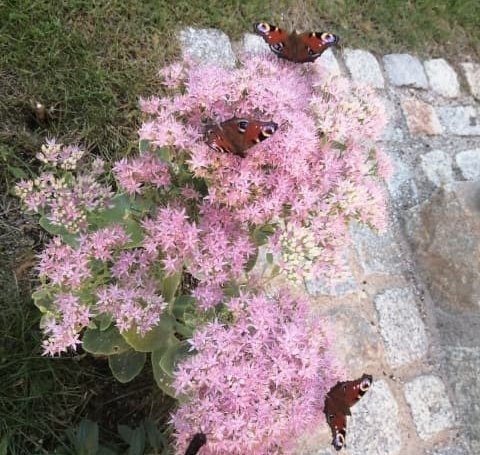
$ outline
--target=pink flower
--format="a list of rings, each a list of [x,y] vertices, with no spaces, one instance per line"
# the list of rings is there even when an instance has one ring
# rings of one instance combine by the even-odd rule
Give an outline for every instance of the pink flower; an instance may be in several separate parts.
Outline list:
[[[182,404],[171,418],[176,431],[179,453],[183,453],[186,444],[196,432],[201,431],[207,435],[207,444],[202,450],[203,455],[224,454],[272,455],[293,453],[293,444],[297,436],[323,419],[323,406],[325,394],[339,378],[340,373],[330,352],[329,339],[323,322],[309,312],[308,302],[301,298],[292,297],[286,289],[282,289],[279,294],[269,298],[264,295],[244,294],[226,303],[234,318],[232,325],[224,326],[217,322],[212,322],[197,330],[190,342],[196,354],[182,362],[175,373],[175,388],[178,394],[185,394],[190,400]]]
[[[128,160],[124,158],[115,164],[113,170],[120,186],[129,194],[141,193],[146,183],[150,184],[158,188],[164,187],[170,184],[169,166],[151,153],[145,153],[136,158]]]

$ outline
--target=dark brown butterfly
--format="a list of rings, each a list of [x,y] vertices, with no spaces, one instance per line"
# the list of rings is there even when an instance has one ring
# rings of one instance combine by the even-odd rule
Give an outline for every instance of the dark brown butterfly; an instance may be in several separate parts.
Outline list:
[[[325,398],[324,411],[328,423],[331,429],[333,438],[332,444],[337,451],[341,449],[345,444],[346,434],[346,416],[351,416],[350,409],[365,393],[370,388],[373,379],[371,375],[363,374],[361,378],[353,381],[338,382],[335,386],[330,389]]]
[[[298,33],[295,31],[290,34],[275,26],[267,23],[254,23],[254,32],[261,36],[269,44],[270,48],[278,57],[286,59],[293,62],[299,63],[312,62],[317,58],[329,47],[337,43],[339,39],[336,35],[326,32],[312,32]]]
[[[277,124],[273,122],[268,122],[258,121],[254,119],[234,117],[217,125],[209,125],[206,130],[206,142],[213,150],[224,153],[230,153],[242,157],[246,156],[245,150],[273,135],[278,128]]]
[[[204,433],[200,432],[195,434],[189,444],[186,450],[185,455],[195,455],[200,451],[201,447],[205,445],[207,441],[206,435]]]

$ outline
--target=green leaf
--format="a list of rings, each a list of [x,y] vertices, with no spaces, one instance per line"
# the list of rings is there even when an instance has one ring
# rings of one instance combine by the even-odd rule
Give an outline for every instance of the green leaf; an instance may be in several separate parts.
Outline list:
[[[257,247],[252,255],[250,255],[244,267],[245,272],[249,272],[254,268],[258,258],[259,251],[258,247]]]
[[[171,302],[174,297],[181,280],[181,273],[176,273],[169,275],[163,279],[162,284],[162,290],[161,292],[163,297],[166,302]]]
[[[8,171],[12,174],[14,178],[19,179],[28,179],[28,176],[26,172],[21,168],[14,166],[9,165],[7,164]]]
[[[68,232],[63,226],[59,226],[52,223],[44,216],[42,216],[39,221],[40,226],[45,230],[52,235],[60,236],[63,241],[69,246],[76,247],[78,243],[76,235]]]
[[[273,254],[269,252],[270,253],[266,253],[266,259],[267,263],[271,265],[272,263],[273,265]]]
[[[126,455],[142,455],[144,454],[146,438],[145,433],[143,426],[141,426],[132,431],[129,443],[130,445]]]
[[[162,449],[168,446],[168,441],[165,435],[159,430],[155,424],[151,419],[147,418],[144,422],[144,426],[147,434],[148,441],[151,447],[157,451]]]
[[[114,377],[121,383],[126,383],[134,379],[142,370],[146,359],[146,354],[142,352],[137,352],[133,350],[129,350],[122,353],[109,356],[108,363]]]
[[[43,313],[53,310],[53,298],[51,295],[49,290],[42,288],[40,288],[32,293],[32,298],[36,307]]]
[[[96,455],[118,455],[118,452],[106,446],[100,445]]]
[[[129,444],[130,442],[133,431],[133,429],[126,425],[117,424],[117,430],[120,436],[125,442]]]
[[[123,336],[127,343],[137,351],[142,352],[151,352],[161,348],[174,333],[175,323],[175,319],[166,313],[163,313],[161,317],[158,325],[142,336],[136,332],[136,328],[132,328],[129,330],[122,333]]]
[[[112,326],[104,331],[97,329],[87,329],[84,334],[82,340],[82,345],[85,351],[98,355],[108,355],[119,354],[130,349],[129,345],[125,340],[116,327]]]
[[[163,371],[173,378],[174,374],[173,373],[176,367],[177,363],[187,356],[189,352],[189,343],[185,341],[181,342],[175,342],[177,343],[172,343],[165,351],[161,357],[159,363]]]
[[[257,246],[261,246],[267,243],[268,239],[269,236],[273,234],[275,230],[273,226],[268,224],[263,224],[265,225],[258,226],[254,229],[252,235],[252,239],[255,245]]]
[[[117,223],[121,224],[124,220],[125,213],[130,209],[130,197],[124,194],[117,194],[112,198],[111,202],[113,206],[107,209],[89,214],[88,219],[90,223],[95,225],[100,228],[109,225]]]
[[[98,424],[87,419],[83,419],[80,423],[78,430],[75,437],[75,448],[77,455],[94,455],[97,453],[99,446],[99,437]]]
[[[160,389],[165,393],[175,398],[179,399],[172,385],[174,377],[173,373],[178,363],[179,362],[188,355],[189,344],[186,342],[180,342],[175,337],[171,337],[162,349],[153,352],[151,357],[154,377]]]
[[[152,352],[151,358],[153,373],[156,382],[159,388],[166,394],[174,398],[176,398],[175,390],[172,386],[173,378],[169,375],[161,368],[160,363],[161,358],[164,352],[162,349]]]
[[[6,435],[2,437],[0,441],[0,455],[7,455],[8,446],[9,442],[8,438]]]
[[[113,318],[111,314],[107,313],[102,313],[95,318],[98,323],[100,331],[104,331],[110,327],[113,321]]]
[[[141,139],[139,142],[139,151],[140,153],[144,153],[149,151],[150,141],[146,139]]]
[[[195,298],[191,296],[187,295],[179,295],[175,300],[172,308],[173,314],[176,318],[181,320],[185,320],[185,313],[190,312],[195,313]]]

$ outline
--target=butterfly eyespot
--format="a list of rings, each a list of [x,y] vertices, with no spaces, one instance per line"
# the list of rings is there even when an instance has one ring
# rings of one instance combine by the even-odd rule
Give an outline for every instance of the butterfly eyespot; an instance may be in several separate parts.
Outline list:
[[[323,34],[322,32],[321,39],[324,41],[328,43],[332,43],[336,42],[337,39],[336,36],[330,33],[326,32],[324,32]]]
[[[279,43],[272,44],[271,47],[273,50],[279,52],[283,50],[284,46],[285,45],[281,42],[277,42]]]
[[[360,384],[360,389],[361,391],[365,391],[368,390],[371,384],[371,380],[369,378],[364,378]]]
[[[241,133],[245,133],[246,130],[248,126],[248,121],[246,120],[239,120],[237,123],[238,131]]]
[[[335,448],[335,449],[339,450],[340,449],[344,446],[345,442],[345,438],[343,434],[339,432],[340,433],[337,433],[334,439],[333,444]]]
[[[256,30],[257,30],[262,33],[268,33],[271,29],[270,25],[267,23],[257,23],[255,26]]]

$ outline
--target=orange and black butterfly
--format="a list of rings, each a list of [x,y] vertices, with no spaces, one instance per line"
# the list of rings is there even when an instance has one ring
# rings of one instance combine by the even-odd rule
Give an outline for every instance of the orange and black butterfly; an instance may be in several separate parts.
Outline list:
[[[273,122],[266,122],[248,118],[240,118],[234,117],[219,124],[206,126],[206,142],[209,147],[216,151],[224,153],[230,153],[242,157],[246,156],[245,150],[273,135],[278,128],[277,124]]]
[[[335,386],[330,389],[325,398],[324,411],[326,418],[332,432],[333,439],[332,444],[337,451],[344,447],[346,438],[346,416],[351,416],[350,409],[366,392],[370,388],[373,379],[371,375],[363,374],[361,378],[353,381],[338,382]]]
[[[269,44],[271,50],[279,57],[297,63],[313,62],[317,58],[328,48],[338,43],[339,37],[333,34],[326,32],[315,32],[297,33],[296,31],[289,33],[273,25],[266,23],[254,23],[254,32],[259,35]]]
[[[200,449],[206,444],[207,440],[206,436],[204,433],[200,432],[195,434],[189,444],[186,450],[185,455],[197,455]]]

